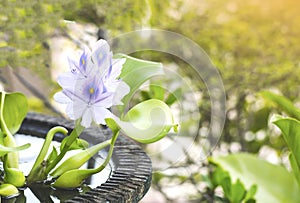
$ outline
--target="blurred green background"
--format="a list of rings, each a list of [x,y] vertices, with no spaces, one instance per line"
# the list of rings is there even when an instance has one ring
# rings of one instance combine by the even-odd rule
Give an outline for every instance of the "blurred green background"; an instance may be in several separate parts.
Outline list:
[[[216,150],[226,153],[237,151],[246,151],[267,157],[272,154],[274,161],[280,164],[285,162],[286,148],[282,138],[272,129],[268,128],[269,114],[281,111],[261,96],[260,91],[269,90],[283,95],[292,100],[296,107],[300,105],[299,101],[300,87],[299,83],[300,65],[300,0],[250,0],[246,1],[238,0],[168,0],[164,1],[146,0],[125,0],[117,1],[95,0],[36,1],[28,0],[0,0],[0,76],[1,88],[10,91],[22,91],[30,97],[30,110],[51,114],[60,114],[61,110],[52,102],[52,94],[60,88],[55,83],[57,73],[68,68],[60,66],[58,53],[69,53],[62,50],[82,47],[82,43],[91,43],[99,38],[113,38],[123,33],[145,28],[155,28],[172,31],[184,35],[199,44],[207,53],[220,72],[224,83],[227,99],[227,108],[226,121],[221,140]],[[148,202],[162,202],[178,200],[196,202],[201,199],[205,186],[203,186],[206,171],[199,171],[206,163],[197,163],[188,157],[180,164],[179,170],[156,172],[153,176],[153,187],[143,201]],[[164,63],[172,62],[188,70],[184,74],[188,77],[192,77],[187,64],[172,56],[149,52],[135,55],[149,60],[160,61]],[[204,91],[199,107],[201,115],[199,135],[203,126],[210,122],[210,102],[208,96]],[[186,190],[179,189],[179,185],[184,185]]]

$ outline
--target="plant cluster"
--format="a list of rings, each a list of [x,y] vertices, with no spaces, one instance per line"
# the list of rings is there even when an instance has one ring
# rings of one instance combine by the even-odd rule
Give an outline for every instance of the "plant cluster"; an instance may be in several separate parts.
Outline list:
[[[1,92],[0,113],[0,153],[4,171],[4,177],[0,187],[0,196],[9,196],[18,194],[18,187],[52,179],[52,187],[70,189],[79,187],[86,178],[103,170],[108,163],[113,153],[114,146],[120,131],[137,142],[144,143],[150,143],[160,140],[172,129],[177,130],[177,126],[174,122],[172,112],[167,104],[157,99],[151,99],[143,101],[125,111],[132,96],[142,84],[154,76],[164,74],[162,64],[154,62],[141,60],[121,54],[113,55],[108,44],[105,40],[98,40],[91,49],[86,48],[77,60],[69,59],[70,71],[59,76],[58,81],[63,90],[53,95],[56,101],[67,105],[66,110],[67,115],[76,123],[72,132],[62,140],[59,148],[49,149],[53,137],[57,132],[67,135],[68,131],[64,127],[56,126],[49,130],[42,147],[28,176],[24,176],[23,172],[19,169],[18,151],[30,147],[30,143],[17,147],[14,137],[27,113],[27,104],[26,97],[20,93],[11,93]],[[112,132],[112,137],[106,141],[90,146],[88,142],[80,138],[82,131],[94,124],[108,125]],[[90,169],[79,168],[97,153],[108,146],[108,155],[100,166]],[[62,161],[67,152],[76,149],[82,150]],[[117,108],[118,114],[112,112],[113,107]]]

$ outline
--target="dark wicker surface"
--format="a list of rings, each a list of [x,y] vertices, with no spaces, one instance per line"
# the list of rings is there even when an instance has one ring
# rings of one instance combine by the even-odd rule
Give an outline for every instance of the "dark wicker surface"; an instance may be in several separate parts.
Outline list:
[[[139,146],[131,140],[123,136],[119,136],[115,146],[112,161],[114,166],[111,175],[106,182],[93,189],[66,202],[74,203],[89,202],[115,202],[119,203],[126,202],[139,202],[149,189],[151,183],[152,167],[150,158],[143,151],[140,146]],[[58,125],[63,126],[70,130],[74,127],[73,122],[71,122],[61,118],[52,117],[34,113],[30,113],[26,118],[19,132],[25,134],[29,134],[40,137],[44,137],[50,128]],[[85,130],[81,136],[83,138],[92,143],[103,141],[110,138],[109,130],[101,130],[98,128],[91,128]],[[58,141],[62,140],[63,135],[58,135],[54,138]]]

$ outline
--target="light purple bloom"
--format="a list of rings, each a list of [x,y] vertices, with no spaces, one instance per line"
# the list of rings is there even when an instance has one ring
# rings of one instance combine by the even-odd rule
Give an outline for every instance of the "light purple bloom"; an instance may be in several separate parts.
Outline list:
[[[65,73],[58,77],[58,84],[64,89],[60,92],[55,94],[54,98],[57,102],[67,104],[66,112],[69,117],[74,120],[82,118],[81,125],[85,127],[89,127],[93,121],[98,124],[105,124],[105,118],[112,117],[112,113],[107,109],[114,105],[122,104],[121,100],[129,91],[129,86],[118,78],[126,59],[112,59],[112,53],[107,42],[103,40],[99,40],[92,49],[92,52],[86,48],[80,58],[78,63],[70,59],[69,58],[70,71],[69,73]]]

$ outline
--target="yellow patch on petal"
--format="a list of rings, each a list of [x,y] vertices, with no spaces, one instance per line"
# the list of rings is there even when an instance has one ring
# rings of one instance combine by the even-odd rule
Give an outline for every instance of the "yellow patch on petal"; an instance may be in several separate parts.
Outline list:
[[[90,88],[89,91],[90,94],[93,94],[95,92],[94,88]]]

